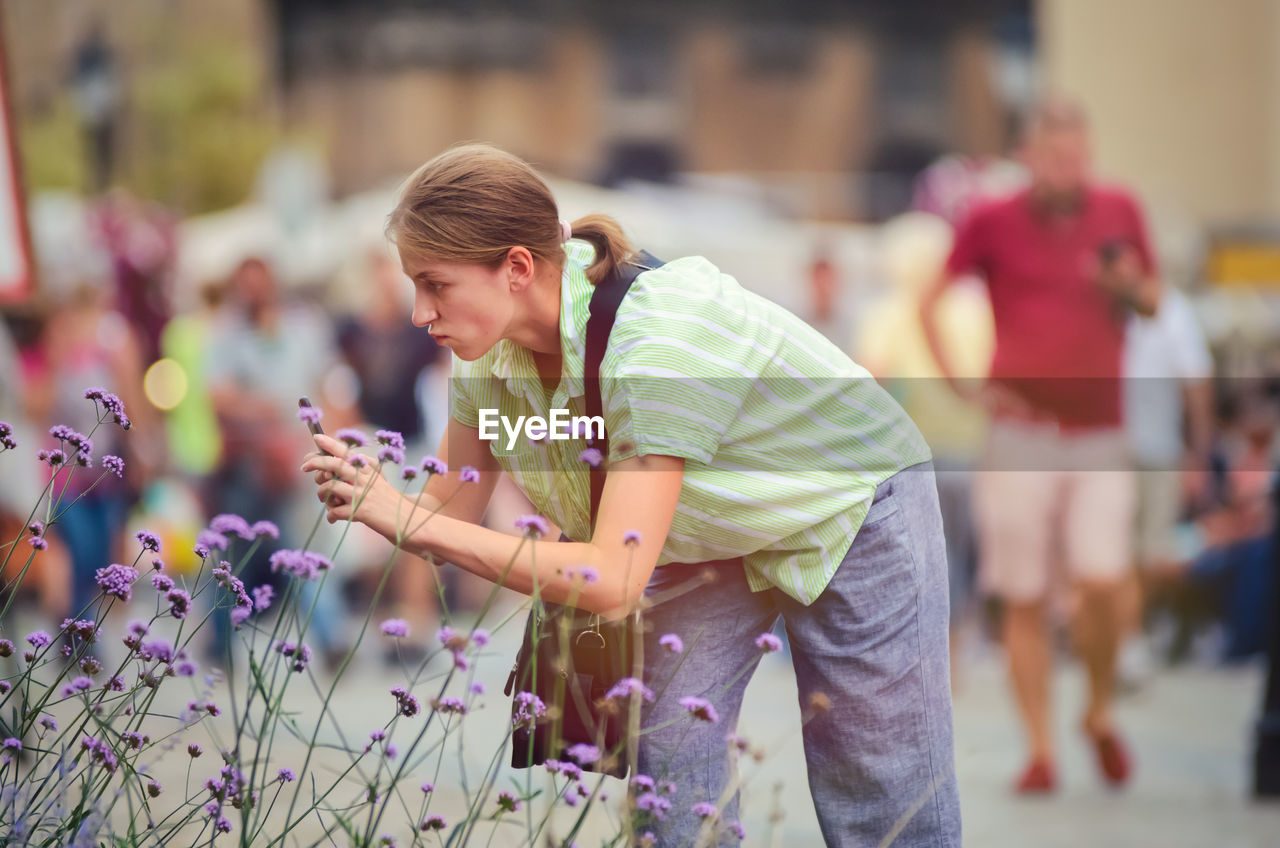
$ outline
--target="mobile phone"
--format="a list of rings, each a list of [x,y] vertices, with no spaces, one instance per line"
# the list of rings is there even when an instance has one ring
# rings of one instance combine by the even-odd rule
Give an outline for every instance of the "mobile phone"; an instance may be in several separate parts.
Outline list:
[[[324,430],[317,420],[311,420],[309,419],[304,421],[312,435],[320,435],[324,434]],[[306,396],[301,396],[298,401],[299,408],[312,408],[312,405]],[[323,453],[329,453],[326,451],[320,451]]]

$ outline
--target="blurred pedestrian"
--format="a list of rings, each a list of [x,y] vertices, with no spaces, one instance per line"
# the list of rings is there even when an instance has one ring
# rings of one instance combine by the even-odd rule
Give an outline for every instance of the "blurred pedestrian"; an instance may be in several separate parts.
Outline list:
[[[1056,754],[1050,728],[1051,647],[1045,617],[1055,538],[1060,538],[1079,601],[1073,617],[1073,634],[1088,673],[1090,695],[1081,726],[1095,749],[1102,774],[1114,786],[1130,778],[1131,758],[1111,715],[1116,654],[1124,623],[1123,586],[1130,564],[1135,482],[1121,416],[1121,372],[1124,332],[1129,313],[1155,314],[1161,290],[1138,204],[1122,189],[1099,185],[1090,175],[1088,126],[1080,106],[1055,97],[1040,104],[1028,117],[1022,149],[1032,180],[1027,189],[977,207],[962,223],[944,273],[922,300],[920,314],[940,370],[961,393],[985,403],[993,418],[986,459],[974,482],[982,586],[1004,600],[1003,642],[1008,655],[1014,692],[1028,736],[1031,758],[1014,786],[1021,792],[1047,792],[1057,787]],[[936,308],[951,281],[976,270],[988,285],[995,322],[996,346],[988,380],[979,387],[959,382],[942,343]]]

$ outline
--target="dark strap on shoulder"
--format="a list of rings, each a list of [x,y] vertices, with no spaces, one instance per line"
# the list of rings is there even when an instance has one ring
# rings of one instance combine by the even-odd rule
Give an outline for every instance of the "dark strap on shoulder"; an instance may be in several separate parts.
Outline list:
[[[629,260],[618,265],[613,273],[596,285],[589,304],[589,317],[587,323],[583,378],[584,382],[586,415],[590,418],[598,417],[603,421],[603,411],[600,390],[600,368],[619,306],[633,282],[642,272],[660,267],[663,263],[645,251],[640,251]],[[591,441],[591,446],[600,450],[604,460],[590,471],[591,495],[590,514],[592,531],[594,529],[605,478],[605,467],[609,453],[609,439],[607,431],[602,438]]]

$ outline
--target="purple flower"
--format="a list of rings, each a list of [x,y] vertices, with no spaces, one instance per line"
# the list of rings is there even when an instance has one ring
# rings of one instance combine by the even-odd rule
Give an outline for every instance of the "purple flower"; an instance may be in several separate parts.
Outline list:
[[[382,633],[393,638],[403,638],[409,636],[409,625],[404,619],[392,618],[383,621],[380,626]]]
[[[135,535],[138,541],[140,542],[144,549],[159,553],[161,546],[160,539],[154,534],[145,530],[140,530]]]
[[[641,542],[641,535],[639,531],[633,529],[625,532],[623,536],[624,545],[639,545]]]
[[[197,743],[192,743],[187,746],[187,751],[190,758],[198,758],[202,753],[202,747]]]
[[[84,397],[94,401],[96,407],[100,403],[104,411],[112,416],[116,423],[120,424],[123,429],[129,429],[131,425],[124,409],[123,405],[118,396],[99,387],[92,387],[84,391]]]
[[[29,531],[36,536],[44,536],[46,529],[45,523],[38,521],[32,521],[28,526]]]
[[[165,640],[153,640],[142,644],[137,652],[141,659],[148,661],[154,660],[166,664],[172,663],[175,657],[175,652],[173,646]]]
[[[434,789],[434,785],[429,782],[424,782],[421,787],[423,794],[430,794]]]
[[[59,449],[54,449],[50,450],[40,450],[36,458],[41,462],[47,463],[51,467],[56,468],[64,464],[66,460],[65,453]]]
[[[176,588],[169,591],[166,598],[170,604],[170,613],[174,619],[185,619],[190,610],[191,604],[191,597],[186,591]]]
[[[474,483],[479,482],[479,472],[473,466],[463,466],[460,472],[459,477],[460,481],[464,483]]]
[[[606,700],[620,699],[618,700],[628,699],[634,694],[638,694],[646,701],[652,702],[655,694],[638,679],[633,677],[627,677],[618,681],[605,695]]]
[[[209,529],[224,536],[232,534],[246,540],[253,540],[256,536],[246,519],[238,515],[229,513],[215,515],[209,522]]]
[[[350,447],[362,447],[368,444],[368,437],[360,430],[353,428],[342,428],[336,432],[335,437],[339,440],[345,443]]]
[[[399,465],[403,464],[404,460],[404,450],[391,445],[384,445],[379,450],[377,456],[378,461],[382,463],[389,463]]]
[[[387,734],[386,733],[385,729],[378,729],[373,731],[369,734],[372,742],[377,742],[385,740]]]
[[[256,522],[249,528],[255,537],[267,536],[273,539],[279,539],[280,532],[276,524],[268,520],[263,519]]]
[[[30,633],[26,636],[26,640],[34,648],[38,650],[48,646],[53,641],[48,633],[42,630],[38,630]]]
[[[195,675],[198,669],[197,665],[194,661],[188,660],[183,660],[176,664],[175,669],[178,676],[185,677],[191,677]]]
[[[691,810],[695,815],[704,818],[712,818],[718,815],[716,805],[708,802],[699,802],[692,805]]]
[[[674,633],[669,633],[664,635],[658,640],[658,644],[672,653],[682,653],[684,647],[681,637]]]
[[[598,761],[601,755],[599,748],[593,745],[585,743],[578,743],[569,747],[565,750],[565,754],[580,764],[584,765]]]
[[[303,406],[298,409],[297,414],[298,419],[309,424],[319,424],[323,414],[320,408],[312,406]]]
[[[489,644],[490,639],[490,635],[487,630],[480,628],[475,628],[471,634],[471,640],[477,648],[482,648]]]
[[[253,611],[251,606],[247,607],[237,605],[230,611],[229,615],[230,621],[233,627],[238,628],[249,618]]]
[[[226,550],[230,543],[227,537],[222,533],[212,529],[207,528],[200,531],[197,535],[195,546],[198,554],[202,548],[205,553],[200,553],[201,557],[207,556],[209,551],[214,550]]]
[[[379,444],[391,446],[400,449],[402,452],[405,448],[405,442],[402,434],[396,431],[379,429],[375,433],[375,438]]]
[[[120,692],[124,691],[124,681],[122,677],[115,675],[108,680],[104,687],[105,690],[110,691]]]
[[[533,514],[531,515],[523,515],[517,518],[515,522],[515,527],[524,531],[529,535],[535,538],[548,536],[550,532],[550,527],[546,519],[539,515]]]
[[[709,700],[694,696],[687,696],[679,699],[679,704],[683,707],[695,718],[710,723],[718,722],[718,713]]]
[[[152,575],[151,582],[156,591],[163,594],[168,592],[174,588],[174,584],[173,580],[163,573],[156,573]]]
[[[14,648],[13,641],[6,639],[0,639],[0,657],[8,657],[12,655]]]
[[[256,587],[252,590],[253,602],[254,609],[260,612],[268,609],[274,597],[274,587],[270,584],[263,584]]]
[[[730,824],[729,824],[727,829],[740,840],[746,840],[746,833],[745,829],[740,822],[736,821]]]
[[[631,785],[640,791],[645,791],[652,792],[655,787],[655,783],[652,777],[638,773],[631,781]]]
[[[460,699],[453,697],[444,697],[437,699],[433,699],[431,706],[438,712],[446,714],[457,714],[461,715],[467,712],[466,706]]]
[[[124,461],[120,457],[112,455],[107,455],[102,459],[103,466],[113,473],[119,478],[123,478],[124,468]]]
[[[152,780],[147,783],[147,792],[150,797],[155,798],[159,796],[163,791],[161,785],[158,781]]]
[[[48,548],[48,543],[44,537],[40,536],[32,536],[27,539],[29,544],[34,550],[43,551]]]
[[[423,831],[438,831],[442,830],[447,826],[447,822],[442,816],[433,814],[425,819],[419,828]]]
[[[485,694],[485,688],[483,683],[479,681],[475,681],[469,685],[468,690],[471,694],[480,696]]]
[[[508,812],[515,812],[521,810],[521,802],[510,793],[506,791],[501,791],[497,799],[497,803],[499,808],[499,813]]]
[[[17,448],[17,442],[12,439],[12,427],[6,422],[0,420],[0,448],[7,450],[11,450]]]
[[[598,448],[588,447],[579,454],[579,460],[594,468],[598,467],[603,460],[603,455]]]
[[[650,792],[642,794],[636,798],[636,805],[639,810],[653,813],[655,817],[660,820],[664,818],[665,813],[671,809],[671,803],[667,800],[654,793]]]
[[[8,681],[0,681],[0,695],[4,695],[8,694],[12,687],[11,683]]]
[[[309,580],[316,580],[322,571],[327,571],[332,567],[332,563],[326,558],[319,554],[303,550],[283,549],[273,553],[269,560],[271,571],[276,572],[282,570],[296,577]]]
[[[537,719],[545,715],[547,707],[540,697],[530,691],[520,691],[516,695],[512,702],[516,708],[512,717],[513,726],[533,725]]]
[[[403,469],[401,473],[401,476],[404,481],[409,482],[413,481],[417,476],[419,472],[416,468],[410,466]]]
[[[397,702],[397,711],[402,715],[406,717],[414,717],[420,710],[420,704],[417,698],[413,695],[403,686],[395,686],[389,690]]]
[[[105,568],[97,570],[95,577],[97,584],[107,596],[111,596],[127,602],[131,599],[131,585],[139,576],[137,569],[131,566],[114,563]]]
[[[54,718],[46,715],[40,719],[39,723],[45,730],[49,731],[56,732],[58,728],[58,724]]]
[[[292,669],[296,672],[300,673],[305,670],[313,655],[309,645],[291,642],[281,642],[276,644],[275,649],[284,656],[293,658]]]
[[[227,818],[219,816],[214,826],[215,833],[229,833],[232,829],[232,824]]]
[[[577,568],[568,570],[566,577],[571,580],[577,577],[581,577],[584,583],[590,584],[599,581],[599,571],[593,567],[588,565],[584,565]]]
[[[10,751],[16,754],[24,748],[20,739],[13,737],[7,737],[0,746],[0,750]]]
[[[121,740],[125,743],[127,747],[136,750],[141,749],[144,744],[149,741],[149,737],[133,731],[126,731],[121,734]]]
[[[280,769],[276,778],[282,783],[293,782],[296,778],[295,773],[290,769],[286,767]]]
[[[755,646],[765,653],[771,653],[780,650],[782,646],[781,640],[775,635],[771,633],[762,633],[754,639]]]

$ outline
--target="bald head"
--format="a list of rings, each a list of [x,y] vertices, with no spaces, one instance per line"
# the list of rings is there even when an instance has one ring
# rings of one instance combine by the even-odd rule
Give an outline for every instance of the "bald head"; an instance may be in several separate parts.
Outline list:
[[[1023,130],[1023,156],[1031,175],[1033,189],[1047,200],[1056,201],[1078,196],[1085,189],[1090,173],[1090,152],[1088,124],[1084,110],[1077,101],[1061,96],[1051,96],[1041,101],[1028,113]]]

